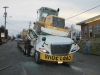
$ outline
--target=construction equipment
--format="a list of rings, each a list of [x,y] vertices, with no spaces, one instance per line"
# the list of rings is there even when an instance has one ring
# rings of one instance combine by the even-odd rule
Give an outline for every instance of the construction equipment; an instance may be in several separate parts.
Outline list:
[[[73,53],[74,53],[79,50],[79,46],[75,43],[74,42],[72,39],[67,37],[69,33],[68,30],[63,29],[65,28],[65,20],[64,18],[58,17],[58,13],[59,9],[58,10],[50,9],[52,8],[43,7],[38,10],[38,12],[39,16],[38,21],[35,22],[34,25],[33,29],[28,29],[25,36],[27,39],[27,41],[23,49],[24,53],[25,54],[29,55],[34,56],[35,62],[39,64],[43,60],[47,61],[51,61],[60,63],[64,63],[71,62],[73,57]]]

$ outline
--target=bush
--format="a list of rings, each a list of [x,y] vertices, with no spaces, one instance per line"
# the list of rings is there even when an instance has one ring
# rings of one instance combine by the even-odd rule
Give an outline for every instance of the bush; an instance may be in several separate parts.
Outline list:
[[[100,38],[93,38],[91,39],[90,40],[91,44],[90,49],[90,53],[93,54],[100,55],[100,40],[99,42]],[[78,44],[80,48],[79,52],[84,52],[85,46],[85,40],[80,40],[76,42],[78,43],[76,44]]]
[[[100,34],[95,34],[96,39],[97,38],[100,38]]]

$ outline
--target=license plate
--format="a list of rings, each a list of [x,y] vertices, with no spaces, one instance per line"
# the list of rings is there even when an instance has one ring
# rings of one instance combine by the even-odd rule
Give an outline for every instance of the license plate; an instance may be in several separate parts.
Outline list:
[[[43,60],[50,61],[63,62],[71,62],[73,57],[73,54],[70,54],[66,56],[58,56],[48,55],[41,53],[40,54],[40,59]]]

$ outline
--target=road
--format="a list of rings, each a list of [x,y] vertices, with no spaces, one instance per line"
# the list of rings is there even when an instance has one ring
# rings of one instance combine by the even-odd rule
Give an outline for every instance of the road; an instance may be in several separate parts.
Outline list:
[[[100,56],[90,55],[83,55],[82,53],[76,52],[74,55],[73,62],[72,62],[68,64],[62,65],[63,64],[58,64],[47,62],[45,62],[40,65],[39,65],[34,62],[34,58],[32,57],[28,57],[22,54],[24,53],[19,49],[18,50],[16,41],[8,41],[8,42],[0,46],[0,75],[100,75]]]

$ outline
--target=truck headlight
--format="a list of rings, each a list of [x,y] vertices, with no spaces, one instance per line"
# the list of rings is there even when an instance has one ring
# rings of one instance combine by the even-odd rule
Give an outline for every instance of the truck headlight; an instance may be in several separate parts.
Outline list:
[[[74,45],[74,47],[71,52],[77,51],[79,48],[77,45]]]
[[[44,53],[50,53],[44,48],[39,48],[40,51]]]
[[[78,46],[76,46],[75,45],[74,50],[77,50],[78,48]]]
[[[79,49],[78,48],[78,46],[76,46],[72,49],[75,50]]]

